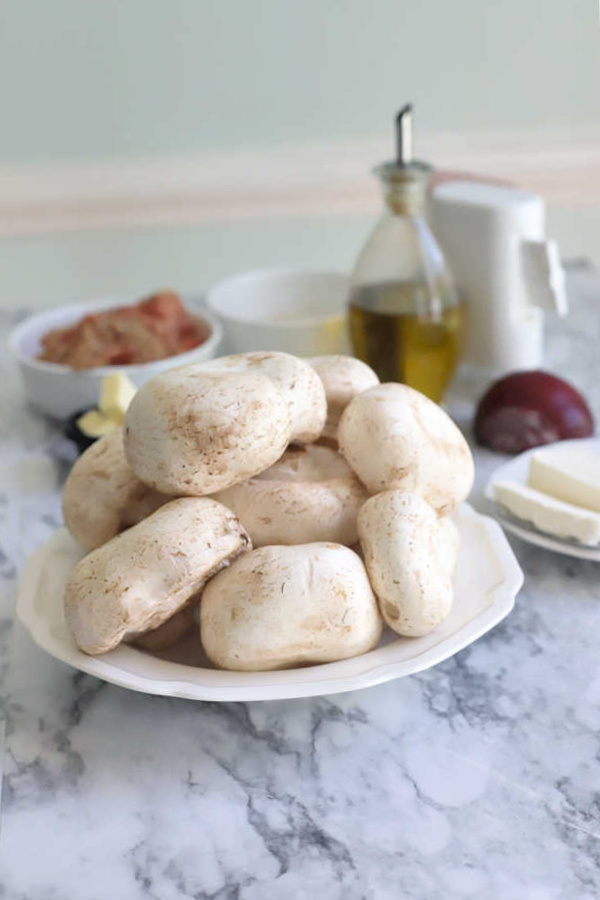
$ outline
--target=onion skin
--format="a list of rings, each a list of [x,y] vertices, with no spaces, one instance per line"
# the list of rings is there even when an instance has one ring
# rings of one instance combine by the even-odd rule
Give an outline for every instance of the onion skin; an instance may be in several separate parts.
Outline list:
[[[541,370],[516,372],[502,378],[491,385],[478,404],[474,424],[475,435],[477,442],[498,452],[516,454],[528,449],[562,440],[590,437],[594,432],[594,419],[586,401],[576,389],[562,379]]]

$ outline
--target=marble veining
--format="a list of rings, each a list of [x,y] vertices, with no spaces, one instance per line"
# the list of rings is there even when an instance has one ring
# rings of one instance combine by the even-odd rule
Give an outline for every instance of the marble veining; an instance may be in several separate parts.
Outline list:
[[[428,900],[485,897],[490,900],[592,900],[600,895],[600,567],[593,563],[560,557],[511,539],[527,579],[512,616],[467,650],[431,671],[372,689],[334,697],[252,704],[197,703],[131,693],[69,669],[37,649],[13,618],[16,577],[31,550],[45,540],[61,521],[59,492],[71,455],[54,428],[24,409],[18,378],[5,356],[0,361],[0,719],[6,726],[0,818],[0,897],[10,900],[314,900]],[[568,273],[573,312],[566,323],[550,322],[548,366],[582,386],[600,413],[600,277],[584,266]],[[452,400],[457,416],[467,417],[481,385],[462,379]],[[477,450],[478,484],[474,497],[478,504],[483,483],[500,458]],[[25,312],[0,310],[0,328],[6,332]]]

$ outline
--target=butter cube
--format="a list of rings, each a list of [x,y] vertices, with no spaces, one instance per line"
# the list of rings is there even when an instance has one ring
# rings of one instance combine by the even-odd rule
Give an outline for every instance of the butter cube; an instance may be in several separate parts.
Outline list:
[[[98,438],[110,433],[120,426],[121,422],[113,418],[108,416],[97,410],[91,410],[80,417],[77,421],[77,425],[83,434],[91,438]]]
[[[128,407],[136,392],[136,387],[124,373],[118,372],[104,377],[102,381],[99,403],[99,410],[110,418],[122,423]]]

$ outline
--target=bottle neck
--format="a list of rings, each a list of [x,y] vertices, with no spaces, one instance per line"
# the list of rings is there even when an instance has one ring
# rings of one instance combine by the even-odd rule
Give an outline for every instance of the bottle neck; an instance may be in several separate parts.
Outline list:
[[[425,213],[426,195],[427,182],[423,180],[391,181],[384,181],[382,186],[385,203],[392,214],[402,216],[414,216]]]

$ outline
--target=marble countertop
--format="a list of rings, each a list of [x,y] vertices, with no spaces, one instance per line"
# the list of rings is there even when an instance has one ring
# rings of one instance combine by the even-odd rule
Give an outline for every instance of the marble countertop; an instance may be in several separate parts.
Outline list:
[[[252,704],[197,703],[131,693],[76,672],[42,653],[13,620],[16,580],[27,555],[61,523],[59,492],[66,469],[65,446],[51,426],[24,410],[17,375],[8,359],[0,359],[0,718],[5,725],[0,831],[0,897],[10,900],[315,900],[428,900],[485,897],[489,900],[594,900],[600,886],[600,565],[554,555],[510,539],[527,578],[514,612],[495,630],[449,661],[425,673],[360,692],[314,699]],[[550,325],[548,366],[583,387],[600,414],[600,277],[584,267],[573,267],[569,279],[573,312],[567,321]],[[484,481],[501,458],[478,450],[476,506]],[[467,413],[474,385],[459,384],[458,408]],[[25,313],[0,311],[0,327],[4,332]]]

